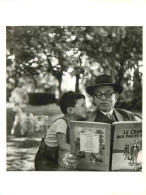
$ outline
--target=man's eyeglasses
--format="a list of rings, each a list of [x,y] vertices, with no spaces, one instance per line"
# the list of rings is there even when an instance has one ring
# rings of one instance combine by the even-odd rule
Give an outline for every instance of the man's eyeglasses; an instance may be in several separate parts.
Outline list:
[[[94,95],[99,99],[101,99],[103,95],[107,98],[110,98],[115,92],[108,91],[104,93],[98,92],[94,92]]]

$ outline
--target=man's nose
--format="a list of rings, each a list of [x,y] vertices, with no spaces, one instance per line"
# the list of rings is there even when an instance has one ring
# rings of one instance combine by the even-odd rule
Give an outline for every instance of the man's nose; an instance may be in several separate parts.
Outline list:
[[[101,96],[101,100],[106,100],[107,99],[103,93]]]

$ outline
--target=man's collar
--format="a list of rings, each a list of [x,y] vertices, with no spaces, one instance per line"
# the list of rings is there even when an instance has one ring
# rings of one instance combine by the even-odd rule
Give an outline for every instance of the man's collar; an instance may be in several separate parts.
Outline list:
[[[113,108],[111,111],[107,112],[102,112],[104,111],[98,110],[100,111],[105,115],[107,115],[108,112],[110,115],[114,114],[113,113]]]

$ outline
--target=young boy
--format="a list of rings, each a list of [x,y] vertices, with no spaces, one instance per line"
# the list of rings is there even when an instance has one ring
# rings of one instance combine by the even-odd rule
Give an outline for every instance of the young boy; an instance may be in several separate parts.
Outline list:
[[[55,121],[52,125],[48,130],[46,134],[45,138],[43,138],[38,152],[37,153],[35,159],[35,169],[38,171],[44,171],[48,170],[52,171],[53,170],[57,170],[58,162],[58,152],[61,153],[64,151],[70,152],[71,151],[70,146],[70,132],[69,121],[72,120],[82,120],[86,119],[86,109],[85,96],[81,94],[75,92],[69,91],[62,96],[60,100],[60,106],[61,110],[64,115],[63,117]]]

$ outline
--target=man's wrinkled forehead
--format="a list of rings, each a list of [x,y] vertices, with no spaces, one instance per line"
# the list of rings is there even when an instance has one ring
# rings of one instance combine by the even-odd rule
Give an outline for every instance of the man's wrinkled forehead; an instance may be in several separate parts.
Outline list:
[[[110,91],[108,90],[114,91],[114,90],[113,86],[109,85],[102,85],[100,86],[96,86],[94,90],[94,92],[103,92]]]

